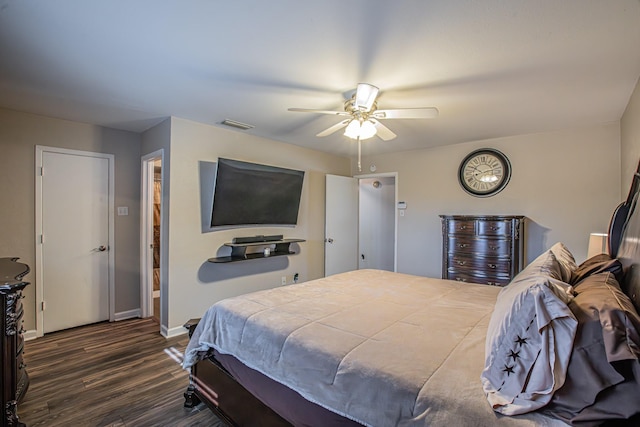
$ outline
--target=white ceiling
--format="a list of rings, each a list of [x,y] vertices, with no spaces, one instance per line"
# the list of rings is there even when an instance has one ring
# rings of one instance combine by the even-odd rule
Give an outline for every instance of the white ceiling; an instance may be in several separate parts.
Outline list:
[[[353,144],[340,132],[321,139],[314,135],[340,120],[332,116],[288,112],[288,107],[340,110],[359,82],[375,84],[381,91],[377,106],[382,109],[437,106],[441,113],[437,119],[383,121],[399,138],[385,142],[376,137],[364,143],[363,152],[378,153],[427,147],[620,120],[640,74],[640,0],[269,0],[0,0],[0,107],[140,132],[171,115],[217,126],[226,118],[255,125],[247,133],[342,155],[353,155]]]

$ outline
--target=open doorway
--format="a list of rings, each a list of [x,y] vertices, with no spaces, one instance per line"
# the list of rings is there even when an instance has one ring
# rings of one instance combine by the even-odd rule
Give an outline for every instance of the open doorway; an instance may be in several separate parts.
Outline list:
[[[161,305],[162,299],[162,247],[163,237],[161,232],[162,216],[162,199],[163,177],[162,169],[163,165],[162,150],[161,150],[142,157],[142,184],[141,215],[142,219],[141,230],[141,307],[142,317],[152,317],[161,327],[162,319]]]
[[[351,177],[326,175],[325,226],[325,276],[358,269],[369,268],[397,271],[397,173],[380,174]]]
[[[396,271],[396,181],[395,176],[374,176],[372,177],[361,177],[358,182],[359,189],[358,191],[359,197],[358,245],[359,249],[358,264],[359,270],[368,268],[392,271]]]

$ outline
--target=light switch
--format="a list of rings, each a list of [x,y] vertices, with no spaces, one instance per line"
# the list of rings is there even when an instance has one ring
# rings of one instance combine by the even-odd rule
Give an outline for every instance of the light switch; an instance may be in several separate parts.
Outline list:
[[[128,216],[128,207],[124,206],[125,207],[117,207],[117,215],[120,216]]]

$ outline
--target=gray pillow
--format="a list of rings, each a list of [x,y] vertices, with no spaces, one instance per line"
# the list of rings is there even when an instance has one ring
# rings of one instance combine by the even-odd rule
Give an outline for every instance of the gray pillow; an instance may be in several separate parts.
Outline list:
[[[623,275],[622,265],[618,259],[611,258],[608,254],[603,253],[594,256],[586,260],[573,271],[570,283],[575,286],[580,282],[590,275],[605,272],[612,272],[619,284],[622,279],[622,273]]]
[[[575,286],[576,296],[568,305],[578,322],[576,335],[564,385],[556,392],[545,411],[574,425],[596,425],[604,419],[627,419],[640,411],[636,400],[640,393],[640,327],[640,317],[629,299],[621,290],[613,272],[603,272],[589,275]],[[629,404],[628,398],[635,396],[636,404]]]

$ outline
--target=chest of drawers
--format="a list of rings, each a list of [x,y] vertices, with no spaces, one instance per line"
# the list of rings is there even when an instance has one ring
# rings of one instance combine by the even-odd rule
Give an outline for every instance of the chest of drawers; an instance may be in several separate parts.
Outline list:
[[[475,216],[465,215],[440,215],[442,223],[443,246],[442,253],[442,278],[474,283],[502,286],[506,285],[523,268],[524,254],[524,231],[525,217],[510,215]]]
[[[16,262],[17,258],[0,258],[0,308],[2,312],[0,316],[0,342],[2,350],[0,354],[0,364],[2,371],[1,403],[3,408],[2,427],[14,427],[25,426],[18,420],[17,406],[24,396],[29,384],[29,380],[23,358],[24,339],[23,334],[23,316],[22,293],[28,282],[22,281],[22,277],[29,272],[29,267],[25,264]]]

